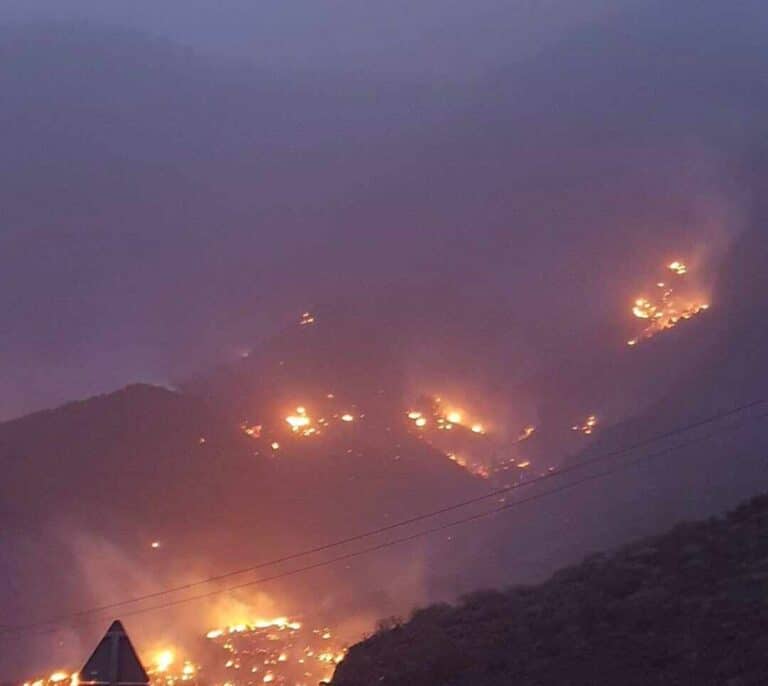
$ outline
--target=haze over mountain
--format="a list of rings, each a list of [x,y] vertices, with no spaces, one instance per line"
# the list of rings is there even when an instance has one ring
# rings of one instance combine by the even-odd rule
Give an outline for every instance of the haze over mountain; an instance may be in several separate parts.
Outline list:
[[[3,587],[1,593],[0,678],[14,679],[79,662],[113,610],[74,619],[71,613],[187,584],[173,598],[227,586],[197,582],[491,493],[493,497],[423,523],[440,527],[453,517],[478,515],[477,522],[389,546],[415,527],[386,531],[368,542],[383,549],[324,567],[331,550],[301,560],[324,565],[303,576],[286,563],[263,571],[289,577],[134,616],[140,653],[167,641],[193,654],[205,630],[266,616],[302,616],[354,642],[380,618],[489,586],[536,582],[591,551],[659,531],[682,518],[707,517],[768,487],[764,404],[650,444],[652,438],[768,397],[768,299],[765,124],[768,11],[762,3],[592,3],[537,24],[540,35],[513,46],[520,9],[489,2],[476,22],[452,3],[441,17],[457,30],[456,45],[475,44],[491,23],[511,28],[459,65],[434,43],[444,62],[420,60],[403,76],[409,55],[381,55],[363,32],[319,54],[313,70],[308,46],[283,63],[265,42],[265,60],[252,53],[246,20],[230,50],[216,32],[176,25],[142,2],[114,14],[79,1],[69,10],[11,5],[0,30],[2,129],[0,255],[0,438]],[[7,639],[20,626],[60,617],[45,632]],[[99,21],[76,21],[78,8]],[[336,551],[359,553],[362,541]],[[498,505],[509,511],[478,516]]]
[[[166,381],[232,355],[316,303],[346,302],[376,310],[393,325],[413,330],[415,353],[423,330],[439,333],[449,366],[455,360],[493,379],[499,358],[517,374],[572,357],[606,335],[624,338],[625,304],[667,258],[700,256],[703,275],[744,221],[743,188],[736,175],[761,127],[766,94],[754,77],[765,66],[761,7],[743,3],[729,9],[712,2],[660,14],[653,8],[629,8],[569,34],[543,54],[521,62],[511,59],[469,83],[287,73],[212,58],[125,30],[88,25],[9,26],[3,29],[3,58],[15,67],[3,73],[3,126],[11,132],[3,162],[3,310],[6,314],[2,404],[4,417],[139,380]]]
[[[766,307],[765,292],[738,291],[738,278],[763,260],[751,231],[736,244],[720,285],[748,309],[735,310],[733,325],[724,328],[716,317],[695,319],[623,355],[682,356],[691,345],[706,346],[652,409],[588,439],[557,424],[573,400],[549,398],[534,436],[517,449],[501,430],[478,436],[457,425],[450,443],[411,427],[405,412],[414,400],[406,383],[408,366],[363,317],[324,311],[309,326],[297,322],[243,360],[193,381],[182,393],[149,386],[131,386],[120,392],[0,424],[0,455],[6,467],[1,499],[6,529],[2,554],[11,579],[2,602],[5,615],[36,622],[78,608],[98,606],[282,556],[475,497],[509,482],[504,471],[481,480],[445,457],[450,446],[494,465],[511,455],[532,460],[531,478],[551,467],[571,469],[579,463],[762,397],[768,374],[747,351],[764,347],[765,331],[756,315]],[[556,470],[548,480],[509,492],[510,503],[541,494],[541,499],[480,522],[312,572],[306,583],[298,576],[179,607],[171,614],[144,614],[136,637],[145,646],[160,634],[182,645],[242,607],[268,608],[334,623],[344,636],[356,637],[378,617],[406,613],[416,603],[450,599],[484,585],[535,581],[592,550],[656,530],[679,519],[714,513],[768,485],[765,457],[768,439],[764,404],[747,413],[561,477]],[[50,634],[26,638],[23,650],[3,651],[3,671],[14,673],[73,661],[100,629],[98,614],[84,625],[76,619],[55,630],[58,649],[41,665],[38,654],[52,643]],[[305,403],[319,435],[293,434],[283,418],[298,402]],[[614,382],[631,388],[651,367],[615,367]],[[619,470],[582,487],[547,496],[547,492],[608,468]],[[463,509],[461,516],[483,512],[494,500]],[[631,469],[629,462],[655,452],[661,455]],[[606,389],[597,378],[590,389],[598,395]],[[663,368],[653,377],[661,384],[669,374]]]

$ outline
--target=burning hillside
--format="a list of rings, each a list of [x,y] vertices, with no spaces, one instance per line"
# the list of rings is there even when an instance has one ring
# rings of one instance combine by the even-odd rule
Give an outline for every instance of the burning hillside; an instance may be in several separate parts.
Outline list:
[[[531,425],[523,427],[512,441],[507,438],[504,428],[489,422],[476,414],[449,402],[440,396],[424,396],[405,413],[410,428],[418,437],[437,449],[450,460],[477,477],[488,479],[495,476],[507,477],[509,472],[516,473],[515,479],[519,480],[523,471],[531,467],[530,461],[522,458],[516,446],[530,438],[537,429]]]
[[[181,649],[166,646],[145,651],[141,658],[151,679],[151,686],[259,686],[266,684],[281,686],[312,686],[330,679],[336,666],[344,657],[345,649],[335,638],[328,627],[308,627],[302,622],[284,617],[251,620],[253,621],[209,630],[198,644],[199,648],[196,654],[185,654]],[[72,669],[55,671],[46,677],[39,677],[23,682],[22,686],[78,686],[78,673]]]
[[[8,502],[15,506],[19,485],[35,475],[50,498],[50,510],[75,510],[81,526],[134,551],[136,530],[144,553],[151,555],[149,588],[174,581],[191,560],[203,571],[212,560],[224,568],[236,568],[337,537],[355,534],[364,523],[387,524],[403,512],[416,513],[495,488],[523,482],[558,469],[560,458],[569,450],[578,451],[613,421],[609,408],[590,393],[542,412],[537,403],[518,401],[522,408],[505,406],[501,393],[484,395],[485,386],[467,379],[439,386],[426,383],[407,393],[395,360],[384,374],[354,375],[370,362],[369,348],[357,349],[358,332],[353,321],[313,315],[293,319],[288,330],[220,375],[221,383],[181,393],[142,390],[153,399],[146,412],[132,406],[137,391],[72,407],[60,421],[58,411],[43,419],[45,427],[56,426],[55,436],[19,425],[6,427],[7,439],[0,442],[0,454],[28,455],[5,485]],[[171,686],[187,680],[206,686],[254,686],[260,683],[304,684],[326,678],[341,653],[339,645],[290,621],[280,626],[260,626],[259,621],[210,631],[201,650],[162,649],[148,654],[156,686]],[[325,618],[304,617],[311,624],[344,622],[346,607],[366,605],[358,614],[370,619],[390,612],[392,595],[404,604],[419,601],[427,583],[441,590],[444,581],[416,572],[394,590],[391,571],[402,563],[402,553],[394,552],[383,563],[328,575],[324,589]],[[635,315],[648,325],[638,340],[646,339],[686,318],[690,267],[678,261],[669,265],[659,301],[637,304]],[[107,456],[116,473],[116,492],[102,496],[89,455]],[[302,612],[313,591],[286,585],[278,590],[281,612]],[[64,444],[72,452],[71,469],[56,478],[39,467]],[[96,495],[72,505],[63,494],[81,487]],[[430,564],[455,556],[455,549],[431,553]],[[141,491],[148,503],[137,511],[130,498]],[[104,522],[96,514],[108,505],[114,521]],[[613,340],[616,355],[627,356]],[[141,408],[150,401],[138,397]],[[94,604],[87,596],[79,604]]]
[[[657,282],[653,295],[644,295],[635,299],[632,309],[633,315],[638,319],[645,321],[646,325],[638,335],[627,342],[628,346],[633,346],[677,325],[682,321],[689,320],[709,308],[709,303],[698,294],[695,288],[691,287],[686,278],[689,272],[688,266],[682,260],[676,260],[666,265],[667,277]]]

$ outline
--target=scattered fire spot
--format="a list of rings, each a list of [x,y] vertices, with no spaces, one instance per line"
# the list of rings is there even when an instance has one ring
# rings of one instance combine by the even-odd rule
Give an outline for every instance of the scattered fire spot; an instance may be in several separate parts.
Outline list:
[[[591,435],[594,431],[598,424],[598,418],[594,415],[590,415],[580,424],[573,425],[571,428],[573,431],[581,433],[585,435]]]

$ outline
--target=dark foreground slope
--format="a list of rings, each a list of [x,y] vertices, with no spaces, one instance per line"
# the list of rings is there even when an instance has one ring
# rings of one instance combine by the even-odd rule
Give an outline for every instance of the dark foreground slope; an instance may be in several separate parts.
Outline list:
[[[578,565],[559,572],[543,585],[474,593],[456,606],[436,605],[416,612],[407,623],[382,631],[352,649],[333,679],[334,686],[359,686],[370,684],[407,686],[492,685],[593,685],[610,686],[682,684],[744,686],[766,683],[768,672],[768,496],[762,496],[744,504],[724,518],[679,525],[666,534],[641,541],[609,554],[594,555]]]

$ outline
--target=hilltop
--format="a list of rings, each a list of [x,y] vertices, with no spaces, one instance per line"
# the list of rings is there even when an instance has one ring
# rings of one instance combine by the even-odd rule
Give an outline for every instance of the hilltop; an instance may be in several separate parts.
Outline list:
[[[644,539],[608,554],[596,554],[557,573],[540,585],[472,593],[456,605],[435,605],[415,611],[407,623],[394,621],[370,638],[351,648],[332,681],[333,686],[391,685],[404,686],[499,686],[513,683],[519,686],[665,685],[682,684],[744,686],[764,683],[768,667],[768,605],[765,590],[768,579],[768,496],[762,495],[741,505],[725,517],[679,525],[661,536]]]

